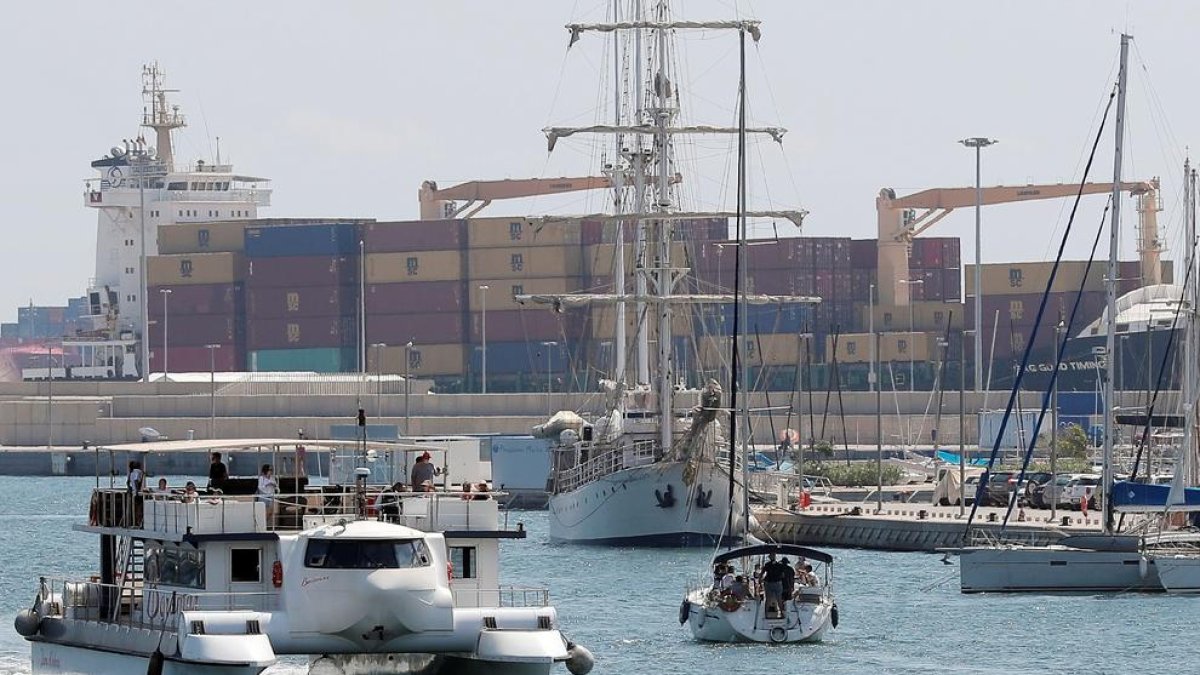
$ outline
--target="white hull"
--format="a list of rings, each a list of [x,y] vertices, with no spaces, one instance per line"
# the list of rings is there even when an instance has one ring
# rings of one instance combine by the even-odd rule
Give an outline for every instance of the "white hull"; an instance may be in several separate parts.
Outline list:
[[[617,471],[569,492],[552,496],[549,503],[551,540],[583,544],[680,546],[707,545],[722,539],[729,525],[729,476],[725,470],[712,463],[705,463],[690,487],[683,482],[684,462],[661,462]],[[740,483],[735,487],[734,512],[734,537],[740,539],[742,534],[742,493]],[[666,493],[670,485],[675,500],[671,507],[661,506],[659,496]],[[705,495],[698,499],[701,489]]]
[[[707,606],[704,602],[705,590],[692,593],[687,600],[687,621],[694,637],[701,641],[732,643],[786,643],[819,642],[831,626],[834,609],[832,601],[826,596],[815,602],[786,601],[784,617],[780,619],[768,619],[765,614],[765,600],[746,599],[735,611],[728,611],[716,606]]]
[[[1152,557],[1154,566],[1157,570],[1159,580],[1162,587],[1167,593],[1176,594],[1195,594],[1200,593],[1200,557],[1192,555],[1161,555]]]
[[[149,656],[116,652],[40,641],[32,641],[31,674],[36,675],[93,675],[99,673],[148,673]],[[173,660],[168,658],[164,660],[162,674],[168,675],[254,675],[262,672],[266,667],[251,665],[213,665]]]
[[[970,548],[960,550],[960,586],[963,593],[990,592],[1098,592],[1163,591],[1155,563],[1135,551],[1102,551],[1048,546],[1044,547]]]

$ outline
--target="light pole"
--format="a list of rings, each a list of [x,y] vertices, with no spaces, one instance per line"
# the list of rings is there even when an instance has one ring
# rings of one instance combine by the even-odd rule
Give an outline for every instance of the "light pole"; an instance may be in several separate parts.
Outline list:
[[[478,286],[481,297],[481,340],[482,346],[481,357],[482,361],[481,376],[481,393],[487,394],[487,325],[486,321],[487,309],[487,293],[489,286],[485,284]]]
[[[552,415],[552,386],[551,363],[551,349],[559,344],[555,341],[544,341],[541,343],[544,348],[546,355],[547,396],[547,415]]]
[[[52,449],[53,429],[53,381],[54,377],[53,372],[53,347],[48,342],[47,347],[47,374],[48,396],[47,421],[47,450]]]
[[[973,137],[958,141],[964,146],[975,149],[976,159],[975,255],[974,281],[975,293],[974,318],[975,335],[974,344],[974,369],[975,391],[982,391],[982,363],[983,355],[981,326],[982,322],[982,299],[981,248],[981,213],[982,199],[981,176],[981,150],[999,141],[983,137]]]
[[[404,345],[405,352],[404,387],[404,416],[405,420],[404,431],[405,435],[411,435],[410,424],[410,376],[411,350],[413,346],[413,341],[411,340]]]
[[[1052,432],[1050,466],[1052,476],[1048,487],[1051,491],[1051,509],[1050,522],[1055,521],[1058,498],[1056,493],[1058,489],[1057,482],[1057,442],[1059,421],[1058,394],[1058,384],[1057,377],[1054,377],[1054,386],[1052,392]],[[1054,359],[1055,367],[1055,372],[1052,377],[1057,374],[1060,352],[1061,335],[1065,329],[1064,322],[1061,318],[1055,327]]]
[[[160,289],[163,301],[163,379],[167,380],[169,375],[168,348],[168,296],[172,293],[172,289]]]
[[[215,439],[215,350],[221,348],[221,344],[206,344],[205,347],[210,351],[210,439]]]
[[[910,368],[909,389],[911,394],[914,390],[915,366],[912,352],[911,351],[912,347],[913,335],[915,331],[913,303],[911,289],[910,287],[909,300],[909,316],[910,320],[909,331],[910,351],[909,356]],[[899,279],[898,283],[910,286],[917,285],[923,285],[923,280],[919,280]]]
[[[384,343],[374,343],[370,346],[375,349],[377,388],[377,417],[382,419],[381,384],[382,366],[381,353],[381,349],[388,346]]]
[[[874,316],[874,302],[875,284],[871,283],[869,290],[868,319],[869,323],[870,344],[869,353],[869,371],[868,378],[870,391],[875,391],[877,387],[876,376],[877,344],[877,340],[875,336],[873,316]]]

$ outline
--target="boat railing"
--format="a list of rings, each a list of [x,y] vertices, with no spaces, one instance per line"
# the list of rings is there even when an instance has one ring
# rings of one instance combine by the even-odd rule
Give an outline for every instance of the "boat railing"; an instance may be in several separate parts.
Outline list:
[[[651,465],[662,460],[664,456],[659,443],[655,440],[638,440],[629,445],[606,445],[582,444],[579,451],[587,454],[587,459],[559,472],[557,477],[556,488],[559,493],[569,492],[594,481],[621,470]],[[728,465],[729,453],[723,447],[716,450],[716,462]]]
[[[485,588],[451,587],[456,607],[500,607],[533,608],[550,606],[549,591],[543,588],[512,586],[504,586],[497,588]]]
[[[44,577],[40,579],[39,596],[49,604],[49,614],[67,619],[165,631],[175,631],[181,613],[191,611],[270,611],[278,608],[278,594],[266,592],[223,593],[215,592],[187,592],[130,584],[122,585]]]
[[[392,492],[374,488],[347,491],[339,487],[316,487],[302,493],[276,494],[268,498],[251,495],[152,493],[133,494],[125,490],[100,488],[94,491],[89,512],[89,526],[146,531],[175,536],[278,531],[296,531],[339,520],[379,519],[426,531],[465,530],[510,531],[507,510],[501,519],[498,498],[506,496],[503,492]]]

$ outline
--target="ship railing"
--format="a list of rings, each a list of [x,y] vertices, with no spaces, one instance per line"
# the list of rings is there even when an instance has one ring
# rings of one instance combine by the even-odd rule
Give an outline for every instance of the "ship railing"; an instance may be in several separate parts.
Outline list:
[[[94,491],[89,516],[89,525],[181,536],[189,535],[302,530],[328,522],[367,519],[386,520],[425,531],[466,530],[511,531],[507,510],[501,518],[498,499],[508,495],[503,492],[393,492],[372,486],[360,491],[336,487],[314,487],[302,493],[276,494],[268,499],[249,495],[157,493],[132,494],[125,490],[100,488]]]
[[[47,614],[67,619],[172,632],[176,630],[181,613],[191,611],[270,611],[278,608],[278,594],[266,592],[224,593],[214,592],[190,592],[148,587],[138,584],[122,585],[44,577],[40,579],[39,597],[48,605]]]
[[[178,201],[229,202],[249,202],[261,206],[269,206],[270,200],[271,188],[262,188],[260,189],[232,189],[224,191],[163,191],[159,196],[160,201]]]
[[[559,473],[558,486],[559,492],[567,492],[621,470],[653,464],[663,458],[656,441],[635,441],[631,446],[605,446],[598,453],[595,445],[585,445],[580,451],[589,453],[588,459]]]
[[[461,607],[502,607],[529,608],[546,607],[550,606],[549,591],[544,588],[513,586],[502,586],[498,588],[472,588],[468,587],[458,588],[452,587],[455,605]]]

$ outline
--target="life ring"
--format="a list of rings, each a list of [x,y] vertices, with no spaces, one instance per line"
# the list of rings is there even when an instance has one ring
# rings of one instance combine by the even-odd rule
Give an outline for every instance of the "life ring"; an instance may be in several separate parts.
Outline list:
[[[741,608],[742,602],[732,595],[727,595],[720,600],[719,605],[720,609],[726,612],[734,612]]]
[[[679,621],[680,625],[685,624],[688,620],[690,613],[690,605],[689,601],[685,600],[681,604],[679,610]]]
[[[787,638],[787,630],[781,626],[775,626],[770,629],[769,633],[769,637],[772,642],[779,643],[784,642]]]

